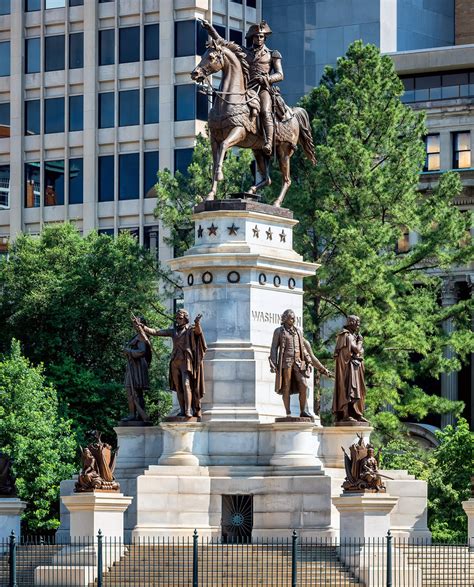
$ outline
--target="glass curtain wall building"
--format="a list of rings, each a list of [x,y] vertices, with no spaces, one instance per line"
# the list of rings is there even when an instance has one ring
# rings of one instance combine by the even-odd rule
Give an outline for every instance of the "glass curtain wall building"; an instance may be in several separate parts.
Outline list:
[[[153,189],[158,169],[184,169],[191,156],[196,136],[204,131],[208,106],[206,97],[197,92],[189,77],[205,48],[206,37],[197,21],[198,17],[211,20],[225,36],[241,42],[246,29],[261,17],[260,0],[223,1],[201,0],[175,2],[159,0],[0,0],[0,248],[20,232],[38,234],[46,223],[72,220],[84,234],[95,229],[109,235],[127,229],[164,260],[172,256],[153,215],[156,202]]]

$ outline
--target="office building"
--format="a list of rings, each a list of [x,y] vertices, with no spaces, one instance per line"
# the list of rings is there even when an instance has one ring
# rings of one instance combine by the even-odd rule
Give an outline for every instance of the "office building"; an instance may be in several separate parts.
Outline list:
[[[112,235],[124,229],[133,232],[145,246],[157,251],[163,260],[172,256],[153,215],[156,204],[153,187],[158,169],[187,169],[196,135],[204,130],[208,106],[206,97],[198,92],[189,75],[204,50],[207,37],[196,19],[211,19],[222,35],[241,43],[245,29],[260,18],[260,0],[178,0],[0,0],[0,245],[5,250],[9,239],[21,232],[38,234],[46,223],[73,221],[84,234],[95,229]]]

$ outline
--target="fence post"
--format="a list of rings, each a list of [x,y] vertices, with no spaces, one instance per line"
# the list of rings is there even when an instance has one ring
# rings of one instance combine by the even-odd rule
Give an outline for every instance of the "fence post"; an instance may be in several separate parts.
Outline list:
[[[193,535],[193,587],[198,587],[198,534],[197,529],[195,529]]]
[[[97,537],[97,566],[98,564],[97,573],[97,587],[103,587],[103,535],[101,530],[99,529]]]
[[[386,587],[392,587],[392,540],[393,538],[390,530],[388,530],[387,537],[387,572]]]
[[[293,530],[292,537],[292,584],[291,582],[292,587],[297,587],[297,545],[298,537],[296,531],[297,530]]]
[[[17,587],[17,546],[16,537],[14,531],[12,531],[10,536],[9,547],[9,587]]]

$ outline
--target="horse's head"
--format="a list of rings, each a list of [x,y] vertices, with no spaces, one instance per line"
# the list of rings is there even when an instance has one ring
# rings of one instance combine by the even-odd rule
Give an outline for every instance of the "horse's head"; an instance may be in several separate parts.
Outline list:
[[[191,75],[192,80],[199,83],[203,81],[207,77],[223,69],[224,65],[224,53],[221,46],[215,40],[211,39],[207,44],[207,49],[200,62],[192,72]]]

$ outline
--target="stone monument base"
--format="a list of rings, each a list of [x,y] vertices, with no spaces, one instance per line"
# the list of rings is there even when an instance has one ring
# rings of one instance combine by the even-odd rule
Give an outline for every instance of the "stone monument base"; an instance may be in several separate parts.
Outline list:
[[[25,502],[16,497],[0,497],[0,545],[7,545],[12,531],[14,532],[17,540],[20,538],[21,532],[21,516],[27,505]]]

